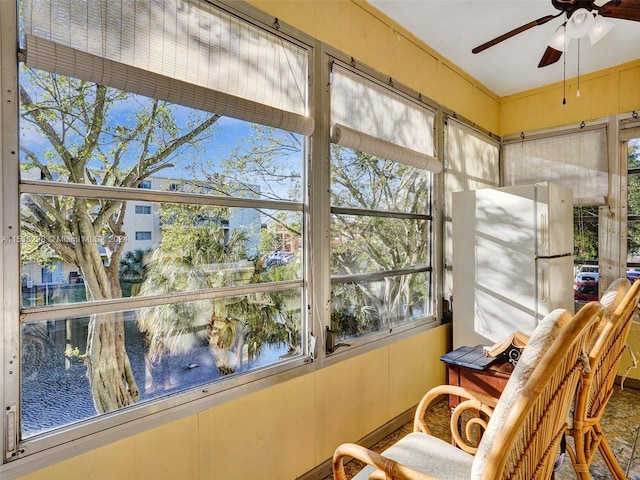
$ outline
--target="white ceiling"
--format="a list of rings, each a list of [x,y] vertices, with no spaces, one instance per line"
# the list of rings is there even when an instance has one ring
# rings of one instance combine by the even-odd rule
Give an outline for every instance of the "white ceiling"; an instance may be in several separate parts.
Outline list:
[[[404,27],[440,54],[474,77],[499,96],[503,96],[544,85],[563,81],[564,62],[566,58],[566,79],[576,77],[578,73],[578,40],[572,40],[567,51],[557,63],[541,68],[536,67],[546,48],[547,41],[564,21],[561,16],[542,25],[536,26],[478,54],[470,53],[473,48],[513,29],[547,15],[560,13],[553,6],[550,0],[367,0],[374,6]],[[587,36],[579,41],[580,52],[579,71],[581,75],[634,60],[640,59],[640,22],[607,18],[616,25],[602,40],[591,47]]]

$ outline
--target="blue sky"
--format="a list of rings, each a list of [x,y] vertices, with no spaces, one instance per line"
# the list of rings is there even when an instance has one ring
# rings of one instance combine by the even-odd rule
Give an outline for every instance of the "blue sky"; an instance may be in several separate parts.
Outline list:
[[[171,160],[176,166],[155,173],[155,177],[176,178],[190,178],[194,175],[202,181],[202,174],[194,174],[187,168],[191,165],[206,166],[209,173],[219,171],[217,165],[231,157],[232,152],[236,149],[250,146],[249,139],[253,134],[250,122],[222,116],[203,138],[198,149],[186,147],[178,150],[178,155]],[[126,101],[117,101],[111,105],[107,124],[111,130],[120,126],[134,126],[137,122],[135,116],[136,112],[148,106],[151,99],[139,95],[127,96]],[[47,158],[47,152],[53,152],[52,147],[44,135],[35,127],[23,121],[20,131],[20,144],[33,152],[42,160]],[[204,119],[210,113],[174,104],[170,106],[172,115],[182,134],[191,128],[187,125],[195,118]],[[301,178],[303,169],[302,152],[289,158],[284,156],[277,158],[285,169],[296,171]],[[80,145],[87,126],[83,122],[78,122],[79,132],[67,131],[66,146]],[[29,81],[29,77],[22,68],[20,77],[22,86],[27,89],[35,103],[41,99],[40,92]],[[120,161],[121,168],[130,168],[136,164],[141,147],[129,151]],[[286,183],[279,185],[271,183],[280,198],[288,198],[287,192],[291,185]],[[104,153],[115,146],[114,137],[102,135],[102,144]],[[262,183],[258,175],[244,181],[259,185]],[[159,136],[170,140],[174,135],[158,131]],[[50,156],[49,165],[59,163],[55,156]],[[61,136],[62,125],[53,123]],[[99,169],[102,164],[96,160],[95,168]],[[151,142],[150,151],[155,147]],[[23,152],[22,161],[26,158]]]

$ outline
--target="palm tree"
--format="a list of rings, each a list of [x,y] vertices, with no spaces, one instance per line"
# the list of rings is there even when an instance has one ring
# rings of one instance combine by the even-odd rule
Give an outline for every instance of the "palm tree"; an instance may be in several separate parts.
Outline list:
[[[259,355],[264,343],[285,343],[287,334],[280,321],[284,303],[271,294],[256,293],[242,296],[200,300],[186,303],[177,303],[142,309],[138,316],[139,329],[146,334],[148,343],[148,364],[152,369],[166,361],[167,356],[186,353],[193,345],[208,342],[219,372],[224,375],[232,373],[242,367],[244,350],[251,357]],[[261,281],[260,266],[246,261],[245,245],[248,239],[244,232],[236,229],[228,236],[220,224],[224,211],[204,212],[202,206],[165,206],[160,214],[163,227],[163,241],[150,256],[141,290],[141,295],[156,295],[177,292],[189,292]]]
[[[144,264],[145,256],[151,252],[150,250],[135,249],[135,250],[126,252],[120,262],[119,269],[119,276],[121,280],[131,281],[142,280],[144,275]]]

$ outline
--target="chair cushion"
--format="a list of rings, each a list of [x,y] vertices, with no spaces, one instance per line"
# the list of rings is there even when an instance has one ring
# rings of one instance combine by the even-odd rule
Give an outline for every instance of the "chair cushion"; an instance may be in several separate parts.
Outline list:
[[[480,478],[494,443],[501,431],[509,413],[535,368],[542,357],[557,337],[564,326],[571,320],[571,316],[566,310],[557,309],[546,316],[533,331],[523,352],[501,395],[480,443],[473,463],[471,479]]]
[[[604,308],[604,317],[611,316],[626,294],[631,287],[630,281],[624,276],[613,281],[602,296],[600,302]]]
[[[436,477],[449,480],[469,480],[473,456],[436,437],[419,432],[409,433],[381,454],[411,468]],[[366,480],[375,469],[368,465],[356,475],[352,480]]]
[[[624,276],[613,281],[602,296],[600,302],[604,308],[604,315],[597,328],[593,338],[593,343],[598,338],[604,327],[620,304],[631,287],[630,281]],[[592,343],[589,348],[593,346]]]

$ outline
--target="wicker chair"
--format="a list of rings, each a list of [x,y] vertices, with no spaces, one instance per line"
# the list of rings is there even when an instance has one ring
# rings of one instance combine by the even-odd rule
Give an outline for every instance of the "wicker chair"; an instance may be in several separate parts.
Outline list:
[[[352,457],[368,464],[354,479],[423,480],[440,478],[448,480],[469,479],[551,479],[554,461],[563,435],[566,429],[566,418],[586,361],[584,350],[603,314],[603,308],[597,301],[585,306],[573,317],[565,310],[556,310],[543,319],[533,333],[499,400],[458,387],[444,385],[428,392],[418,406],[413,431],[380,455],[356,444],[343,444],[336,449],[333,459],[333,480],[345,480],[344,459]],[[465,398],[452,414],[451,428],[458,431],[461,409],[469,409],[479,413],[472,422],[464,427],[468,436],[474,427],[486,428],[477,447],[464,443],[458,448],[446,441],[432,436],[423,418],[428,405],[441,396],[451,394]]]
[[[596,340],[589,352],[590,371],[584,375],[578,386],[572,419],[570,419],[568,434],[573,437],[574,445],[567,444],[567,449],[575,471],[579,479],[591,479],[589,468],[598,449],[614,479],[622,480],[627,478],[617,461],[604,435],[600,422],[607,404],[613,392],[614,384],[620,361],[640,298],[640,281],[636,281],[631,287],[626,277],[615,281],[603,296],[601,302],[605,309],[603,320],[598,328]]]

